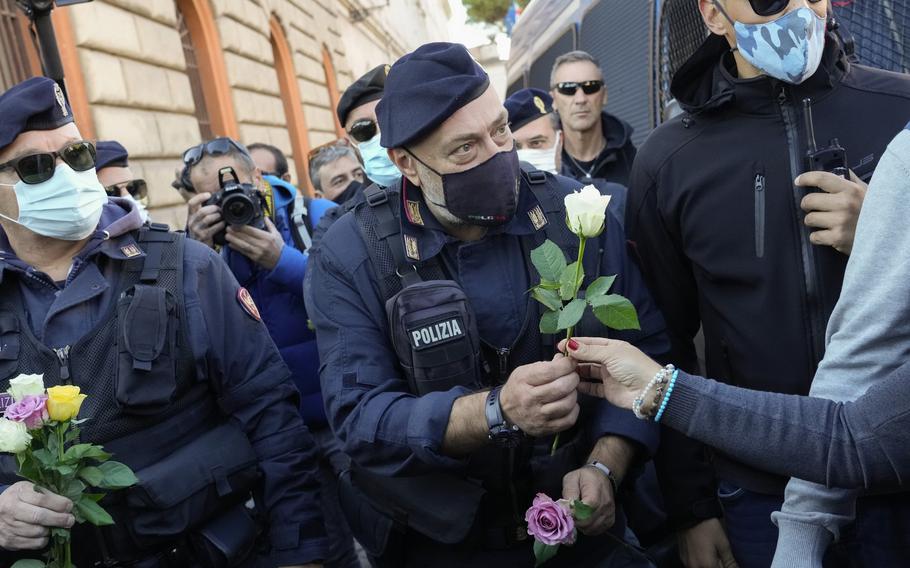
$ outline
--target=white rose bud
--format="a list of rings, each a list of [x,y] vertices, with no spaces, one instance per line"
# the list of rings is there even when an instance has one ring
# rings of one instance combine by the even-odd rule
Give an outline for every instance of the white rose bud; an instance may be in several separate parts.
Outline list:
[[[20,375],[10,381],[10,386],[8,392],[13,398],[17,402],[22,400],[25,396],[32,395],[36,396],[45,394],[45,389],[42,375]]]
[[[0,452],[15,453],[19,453],[25,451],[31,443],[31,436],[28,432],[25,424],[20,422],[14,422],[4,418],[0,418]]]
[[[592,185],[587,185],[580,190],[567,195],[564,199],[567,217],[567,223],[571,231],[580,237],[591,238],[599,236],[603,231],[605,224],[605,218],[606,210],[611,198],[610,196],[604,196]]]

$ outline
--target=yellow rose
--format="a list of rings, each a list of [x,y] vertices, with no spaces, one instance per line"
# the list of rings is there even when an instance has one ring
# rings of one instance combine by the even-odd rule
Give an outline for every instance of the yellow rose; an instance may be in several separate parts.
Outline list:
[[[48,398],[47,405],[49,416],[51,420],[61,422],[73,419],[78,415],[81,405],[87,396],[80,393],[80,388],[76,386],[68,385],[48,388],[47,393]]]

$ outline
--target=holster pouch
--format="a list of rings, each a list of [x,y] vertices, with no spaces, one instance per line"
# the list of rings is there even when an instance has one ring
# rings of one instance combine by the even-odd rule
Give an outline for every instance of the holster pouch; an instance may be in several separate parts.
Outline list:
[[[482,384],[480,341],[475,315],[464,292],[456,282],[449,280],[432,280],[409,285],[386,302],[386,310],[390,326],[393,344],[400,363],[408,378],[411,392],[418,396],[437,391],[445,391],[457,386],[479,389]]]
[[[138,284],[123,294],[118,305],[120,328],[119,364],[116,391],[117,400],[124,412],[136,414],[154,414],[163,410],[176,397],[176,339],[177,331],[176,298],[163,288]]]
[[[218,516],[189,537],[193,553],[200,568],[225,568],[239,565],[250,556],[255,546],[259,532],[255,521],[243,503],[238,503],[226,512]]]
[[[214,519],[247,500],[259,477],[258,458],[247,437],[237,425],[227,421],[199,436],[164,459],[137,472],[139,484],[125,491],[129,527],[138,547],[153,546],[210,525]]]

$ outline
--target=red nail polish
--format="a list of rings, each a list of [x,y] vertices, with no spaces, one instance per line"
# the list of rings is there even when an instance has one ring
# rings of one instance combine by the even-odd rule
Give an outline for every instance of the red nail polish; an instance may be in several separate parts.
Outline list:
[[[573,339],[569,339],[567,345],[570,350],[574,351],[578,350],[579,346],[579,344]]]

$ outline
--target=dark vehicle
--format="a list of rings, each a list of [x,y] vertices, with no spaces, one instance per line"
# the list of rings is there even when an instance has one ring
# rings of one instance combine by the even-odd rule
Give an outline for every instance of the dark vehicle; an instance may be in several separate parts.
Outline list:
[[[633,142],[640,146],[652,129],[675,113],[675,105],[668,89],[672,76],[702,42],[708,33],[699,14],[697,0],[533,0],[523,12],[513,31],[511,54],[508,66],[508,95],[528,86],[549,90],[549,74],[556,57],[571,50],[580,49],[590,53],[601,61],[608,90],[606,110],[631,124],[634,129]],[[835,19],[845,40],[851,43],[854,56],[860,63],[897,72],[910,72],[910,0],[837,0],[833,2]]]
[[[205,205],[215,205],[220,207],[223,220],[228,225],[240,226],[245,225],[251,226],[262,230],[266,230],[264,214],[266,207],[266,199],[254,185],[240,183],[239,178],[233,168],[227,167],[219,170],[219,182],[220,190],[207,200]],[[224,230],[214,236],[214,243],[220,245],[226,244]],[[234,181],[226,181],[227,176],[231,176]]]

